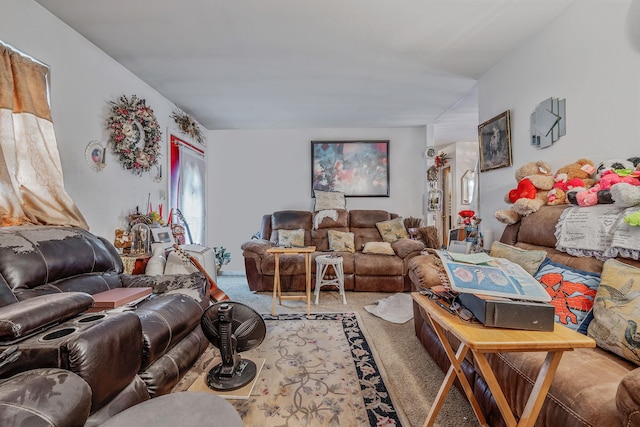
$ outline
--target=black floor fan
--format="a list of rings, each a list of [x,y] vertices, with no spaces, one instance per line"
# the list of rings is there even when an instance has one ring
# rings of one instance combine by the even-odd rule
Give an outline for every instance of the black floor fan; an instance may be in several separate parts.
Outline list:
[[[244,304],[231,301],[223,301],[212,305],[206,309],[201,318],[201,326],[204,334],[209,341],[220,350],[221,362],[212,368],[207,375],[207,384],[212,390],[229,391],[240,388],[250,383],[255,377],[257,373],[257,366],[253,361],[241,358],[239,352],[247,351],[256,347],[262,343],[266,334],[266,326],[264,320],[255,310]]]

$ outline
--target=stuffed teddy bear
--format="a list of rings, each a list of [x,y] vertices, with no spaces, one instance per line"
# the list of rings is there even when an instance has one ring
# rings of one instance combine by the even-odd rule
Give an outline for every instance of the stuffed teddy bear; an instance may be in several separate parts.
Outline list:
[[[570,203],[567,199],[566,192],[575,188],[583,188],[587,189],[593,186],[597,182],[591,177],[596,173],[596,169],[591,160],[582,158],[575,162],[559,168],[554,176],[555,183],[553,187],[549,192],[547,198],[547,205],[554,205]]]
[[[546,163],[541,161],[527,163],[516,170],[515,175],[517,183],[517,187],[509,191],[505,197],[505,202],[512,204],[511,208],[496,211],[494,217],[503,224],[516,224],[521,218],[539,210],[541,206],[545,205],[547,201],[547,192],[552,189],[555,182],[551,171],[551,167]]]

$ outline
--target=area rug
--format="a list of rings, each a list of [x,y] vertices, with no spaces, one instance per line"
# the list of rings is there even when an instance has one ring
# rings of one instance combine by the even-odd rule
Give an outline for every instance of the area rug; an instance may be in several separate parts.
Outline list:
[[[260,346],[241,355],[267,359],[252,392],[247,400],[230,400],[241,416],[246,426],[271,426],[275,427],[314,426],[401,426],[403,417],[396,411],[384,381],[384,375],[360,326],[357,313],[324,313],[307,316],[301,314],[263,315],[267,325],[267,336]],[[186,390],[196,377],[186,375],[174,391]],[[199,366],[207,366],[214,354],[209,348],[210,357],[201,358]]]
[[[377,304],[369,305],[364,307],[368,312],[376,316],[393,323],[403,324],[413,318],[413,306],[412,297],[407,293],[396,293],[396,294],[377,301]]]

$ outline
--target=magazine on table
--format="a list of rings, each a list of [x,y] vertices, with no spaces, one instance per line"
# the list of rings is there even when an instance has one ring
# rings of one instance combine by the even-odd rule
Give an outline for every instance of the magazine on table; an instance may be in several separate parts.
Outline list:
[[[455,261],[447,251],[437,251],[447,274],[452,290],[463,293],[471,293],[522,300],[545,302],[551,301],[551,297],[539,282],[519,265],[503,258],[491,258],[489,262],[479,264]]]

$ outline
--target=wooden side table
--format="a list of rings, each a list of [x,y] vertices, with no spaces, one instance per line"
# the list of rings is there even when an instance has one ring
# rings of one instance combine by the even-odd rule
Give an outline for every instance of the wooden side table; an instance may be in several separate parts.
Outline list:
[[[432,426],[457,375],[457,377],[481,425],[488,425],[460,364],[469,350],[473,353],[474,358],[508,426],[533,426],[535,423],[564,351],[570,351],[576,348],[586,348],[595,347],[595,341],[584,335],[558,324],[554,325],[554,331],[550,332],[494,328],[486,327],[480,324],[465,322],[456,315],[448,312],[427,297],[413,292],[412,297],[426,313],[450,360],[451,364],[423,427]],[[517,422],[497,379],[487,359],[485,354],[512,352],[536,352],[539,351],[548,352],[519,421]],[[453,334],[461,342],[456,352],[447,338],[446,332]]]
[[[302,300],[306,299],[307,303],[307,315],[311,314],[310,313],[311,287],[311,255],[315,250],[315,246],[310,246],[298,248],[294,247],[289,248],[281,247],[274,247],[267,250],[268,253],[274,254],[275,269],[273,290],[272,315],[275,315],[276,294],[277,295],[278,303],[282,306],[282,300]],[[304,254],[305,258],[306,286],[306,296],[294,296],[290,295],[284,296],[281,295],[281,285],[280,278],[279,257],[280,254]]]

